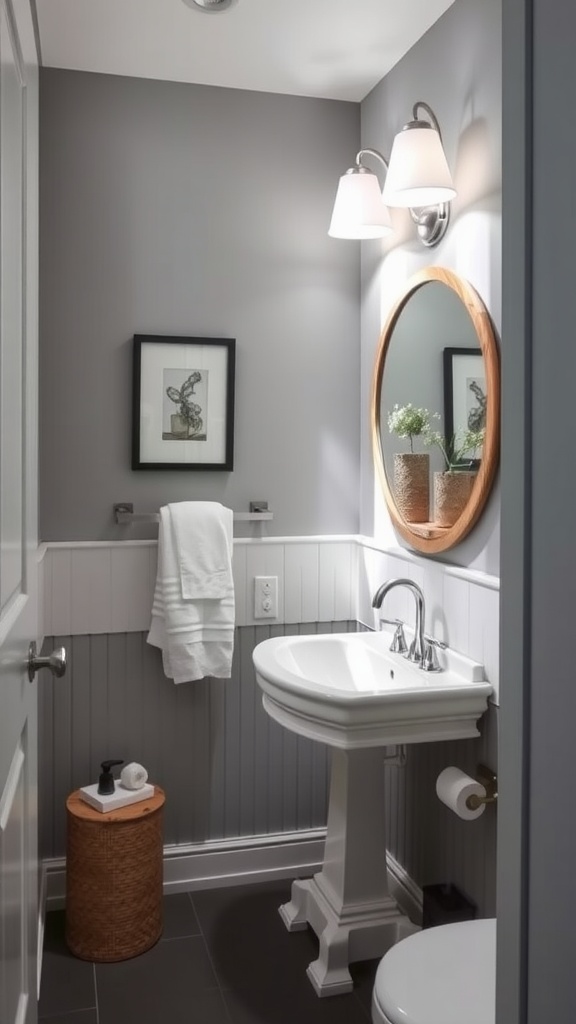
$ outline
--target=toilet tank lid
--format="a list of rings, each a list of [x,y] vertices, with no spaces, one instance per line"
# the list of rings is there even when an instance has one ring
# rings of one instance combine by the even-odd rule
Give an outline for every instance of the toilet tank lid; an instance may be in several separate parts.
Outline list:
[[[373,996],[375,1015],[384,1013],[391,1024],[495,1024],[496,923],[496,919],[484,919],[430,928],[409,937],[391,948],[380,963],[376,975]]]

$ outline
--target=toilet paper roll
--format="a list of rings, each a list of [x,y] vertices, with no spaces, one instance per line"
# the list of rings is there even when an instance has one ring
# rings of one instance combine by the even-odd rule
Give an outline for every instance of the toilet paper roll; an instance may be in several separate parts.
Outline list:
[[[142,788],[148,780],[148,774],[145,768],[138,763],[132,762],[123,767],[120,774],[120,782],[123,787],[130,790],[137,790]]]
[[[436,783],[436,792],[439,799],[462,819],[471,820],[478,818],[485,812],[485,803],[476,809],[472,811],[466,804],[467,799],[474,794],[486,798],[486,790],[479,782],[466,774],[456,767],[452,766],[443,770],[438,777]]]

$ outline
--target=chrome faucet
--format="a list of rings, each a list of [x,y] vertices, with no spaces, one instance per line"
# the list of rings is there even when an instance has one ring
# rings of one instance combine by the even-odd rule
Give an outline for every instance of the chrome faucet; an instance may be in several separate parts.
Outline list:
[[[387,593],[395,587],[404,586],[413,594],[416,606],[416,615],[414,639],[406,655],[407,659],[417,664],[426,671],[438,670],[437,664],[432,667],[429,649],[431,645],[427,641],[424,630],[425,626],[425,605],[424,596],[419,586],[411,580],[403,578],[399,578],[388,581],[380,586],[373,597],[372,604],[373,608],[380,608]]]

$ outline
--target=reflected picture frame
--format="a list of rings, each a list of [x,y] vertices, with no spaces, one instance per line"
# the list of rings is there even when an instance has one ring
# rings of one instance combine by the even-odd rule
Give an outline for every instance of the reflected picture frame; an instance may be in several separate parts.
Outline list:
[[[481,348],[462,348],[448,347],[443,349],[444,393],[444,432],[446,438],[451,438],[456,434],[471,429],[479,430],[486,425],[486,371]],[[460,463],[463,467],[478,468],[481,462],[481,456],[471,460],[465,460]]]
[[[233,470],[234,428],[235,347],[235,339],[136,334],[133,339],[132,466],[132,470],[216,470],[229,471]]]

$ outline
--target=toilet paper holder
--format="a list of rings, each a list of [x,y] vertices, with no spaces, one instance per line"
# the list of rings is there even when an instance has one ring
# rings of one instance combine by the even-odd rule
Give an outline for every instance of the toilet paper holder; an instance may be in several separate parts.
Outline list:
[[[480,796],[476,794],[471,794],[466,800],[466,805],[470,811],[477,810],[480,806],[495,803],[498,797],[497,784],[497,775],[484,764],[479,764],[477,768],[476,777],[477,781],[483,786],[486,792],[486,796]]]

